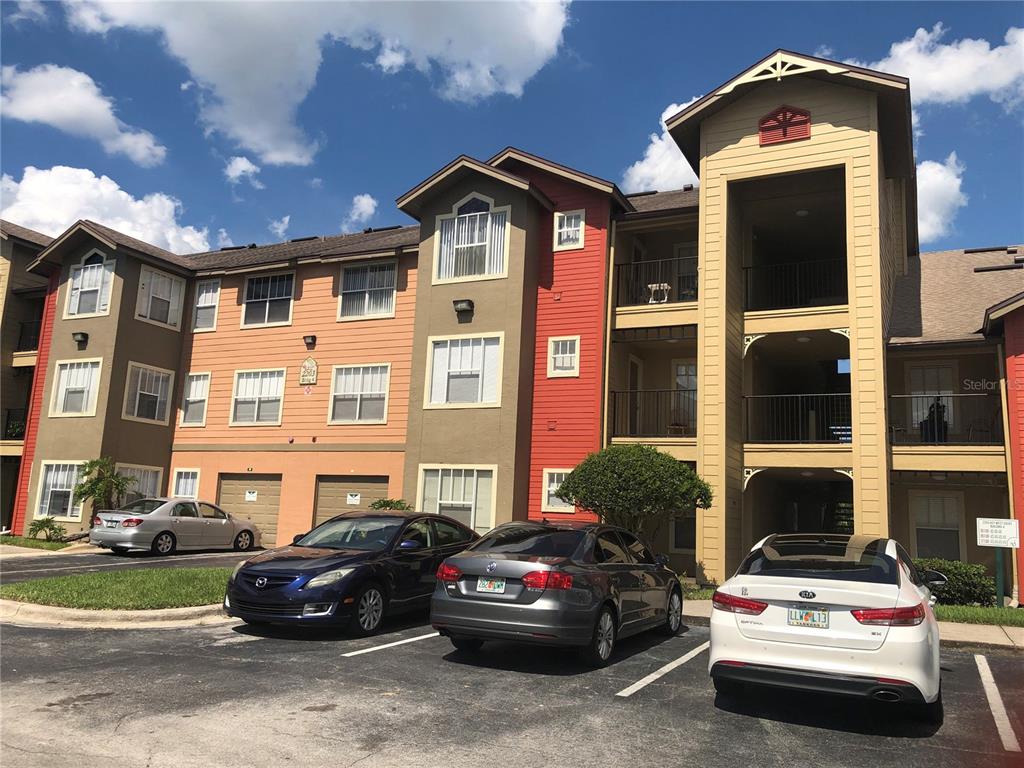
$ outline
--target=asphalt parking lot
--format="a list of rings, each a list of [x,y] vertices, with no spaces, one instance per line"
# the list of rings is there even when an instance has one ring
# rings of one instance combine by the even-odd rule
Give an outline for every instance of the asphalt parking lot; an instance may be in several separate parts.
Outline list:
[[[4,557],[0,566],[0,585],[27,580],[80,573],[141,568],[194,567],[233,566],[241,559],[252,556],[252,552],[213,551],[195,552],[185,552],[165,557],[161,557],[146,553],[119,555],[104,550],[96,553],[83,553],[67,555],[56,554]]]
[[[0,679],[3,689],[1,730],[4,766],[392,766],[696,766],[865,766],[888,762],[903,766],[999,768],[1022,765],[1021,754],[1005,750],[1006,736],[1024,742],[1024,664],[1020,655],[993,651],[949,650],[942,655],[946,721],[937,728],[907,717],[895,706],[800,694],[760,692],[735,701],[716,697],[706,673],[708,629],[687,626],[673,639],[650,634],[622,641],[609,668],[594,670],[580,665],[571,651],[491,643],[476,655],[459,653],[432,631],[423,615],[387,624],[381,634],[365,639],[273,629],[254,630],[235,623],[184,630],[120,631],[46,630],[4,626]],[[979,673],[976,654],[983,656],[1007,712],[1001,737]]]

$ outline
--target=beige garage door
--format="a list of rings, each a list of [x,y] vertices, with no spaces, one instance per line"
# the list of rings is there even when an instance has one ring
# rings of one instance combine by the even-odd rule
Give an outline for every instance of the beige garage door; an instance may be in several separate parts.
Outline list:
[[[389,476],[318,476],[314,515],[314,526],[342,512],[368,510],[370,503],[377,499],[387,498]]]
[[[281,488],[281,475],[223,474],[219,476],[218,503],[223,509],[238,517],[251,519],[262,532],[262,543],[264,547],[272,547],[276,545],[276,540]]]

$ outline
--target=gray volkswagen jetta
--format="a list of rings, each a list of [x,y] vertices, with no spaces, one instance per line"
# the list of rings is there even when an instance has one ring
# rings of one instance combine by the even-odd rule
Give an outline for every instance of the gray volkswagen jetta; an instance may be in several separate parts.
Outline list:
[[[459,650],[478,651],[485,640],[496,639],[551,645],[579,646],[584,661],[595,666],[607,665],[618,639],[655,627],[670,635],[676,634],[681,624],[682,591],[676,574],[667,566],[667,557],[655,557],[643,542],[625,529],[601,524],[556,524],[544,522],[513,522],[496,527],[460,554],[447,558],[439,567],[431,607],[431,624]]]

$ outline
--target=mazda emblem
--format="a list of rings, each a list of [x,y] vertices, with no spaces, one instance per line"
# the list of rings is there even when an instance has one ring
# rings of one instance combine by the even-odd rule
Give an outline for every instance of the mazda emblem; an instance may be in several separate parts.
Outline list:
[[[486,569],[487,573],[493,573],[497,567],[497,563],[494,561],[492,561],[487,564]]]
[[[808,600],[812,600],[816,597],[816,593],[808,590],[804,590],[799,593],[799,596],[803,599]]]
[[[267,582],[267,578],[261,576],[256,579],[255,584],[258,588],[262,588],[266,586]]]

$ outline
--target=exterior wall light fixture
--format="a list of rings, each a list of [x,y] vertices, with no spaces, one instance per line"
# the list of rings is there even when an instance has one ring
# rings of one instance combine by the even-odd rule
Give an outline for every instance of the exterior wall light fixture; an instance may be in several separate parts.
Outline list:
[[[303,341],[307,347],[314,347],[317,339],[316,335],[311,334],[303,336]]]
[[[76,331],[71,334],[74,342],[80,345],[87,345],[89,337],[89,333],[80,331]]]
[[[474,308],[474,302],[470,299],[457,299],[453,301],[454,310],[457,314],[473,312]]]

